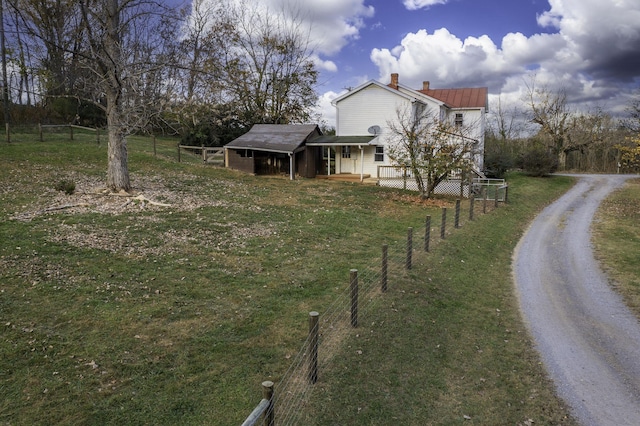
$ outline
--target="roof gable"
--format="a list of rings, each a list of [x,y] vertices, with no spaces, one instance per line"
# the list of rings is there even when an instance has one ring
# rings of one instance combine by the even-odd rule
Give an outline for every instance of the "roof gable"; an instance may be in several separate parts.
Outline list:
[[[255,124],[248,132],[225,145],[226,148],[241,149],[251,149],[261,151],[267,151],[285,153],[293,153],[303,146],[310,137],[321,135],[318,125],[292,125],[270,124]]]
[[[357,87],[352,89],[337,97],[332,101],[333,106],[334,105],[346,98],[351,96],[365,89],[370,86],[374,85],[382,89],[399,96],[410,100],[414,100],[416,96],[411,96],[405,93],[395,90],[388,86],[375,80],[369,80],[368,82],[364,83]]]

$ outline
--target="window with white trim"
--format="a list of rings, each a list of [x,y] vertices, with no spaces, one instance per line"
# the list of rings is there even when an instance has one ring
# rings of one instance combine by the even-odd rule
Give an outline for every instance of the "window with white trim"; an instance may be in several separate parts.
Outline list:
[[[455,119],[454,123],[456,127],[462,127],[463,123],[463,114],[461,113],[456,113],[455,115]]]
[[[377,162],[384,162],[384,146],[376,146],[375,148],[374,161]]]
[[[342,146],[341,157],[344,158],[351,158],[351,147],[349,146]]]

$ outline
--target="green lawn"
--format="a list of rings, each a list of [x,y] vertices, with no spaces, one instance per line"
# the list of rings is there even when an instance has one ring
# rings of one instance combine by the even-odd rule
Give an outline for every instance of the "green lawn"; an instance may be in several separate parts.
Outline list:
[[[521,322],[511,282],[510,255],[524,229],[538,211],[572,185],[569,178],[534,179],[510,175],[510,203],[484,215],[476,202],[476,221],[470,222],[465,211],[460,229],[453,229],[451,215],[445,241],[438,241],[441,206],[452,208],[452,199],[423,204],[409,193],[363,185],[276,177],[256,177],[203,165],[197,156],[183,155],[183,163],[176,163],[175,141],[162,140],[154,158],[150,139],[133,138],[129,141],[131,181],[140,200],[102,193],[106,168],[106,146],[96,144],[94,135],[75,135],[74,141],[24,142],[0,145],[0,387],[0,424],[240,424],[261,398],[260,383],[269,378],[278,386],[305,342],[309,310],[325,313],[345,295],[350,268],[361,270],[363,283],[375,279],[382,244],[388,244],[393,262],[401,262],[408,227],[415,228],[414,265],[410,272],[394,265],[387,294],[371,293],[358,329],[342,331],[323,360],[319,383],[295,412],[307,424],[455,424],[470,416],[473,424],[525,424],[530,418],[537,424],[572,423],[561,403],[556,399]],[[432,250],[426,254],[421,251],[425,215],[433,216]],[[76,193],[69,196],[53,188],[62,179],[76,182]]]

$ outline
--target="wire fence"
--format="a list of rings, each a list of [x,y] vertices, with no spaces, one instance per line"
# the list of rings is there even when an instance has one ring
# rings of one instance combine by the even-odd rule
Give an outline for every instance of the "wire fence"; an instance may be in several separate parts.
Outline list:
[[[383,294],[394,282],[413,268],[416,258],[419,262],[436,245],[467,222],[473,221],[478,214],[489,213],[508,200],[508,187],[505,183],[498,189],[492,189],[492,199],[487,198],[489,191],[486,187],[482,189],[479,199],[472,195],[466,202],[466,211],[460,200],[456,200],[454,209],[442,208],[441,213],[438,217],[426,216],[424,222],[415,228],[408,227],[406,240],[392,245],[385,244],[381,248],[381,255],[378,260],[359,270],[350,269],[349,282],[324,313],[309,312],[309,334],[279,382],[273,386],[269,405],[262,400],[263,410],[260,416],[255,416],[256,409],[243,425],[249,426],[263,422],[264,426],[304,424],[305,407],[319,376],[328,368],[339,353],[345,340],[383,299]]]

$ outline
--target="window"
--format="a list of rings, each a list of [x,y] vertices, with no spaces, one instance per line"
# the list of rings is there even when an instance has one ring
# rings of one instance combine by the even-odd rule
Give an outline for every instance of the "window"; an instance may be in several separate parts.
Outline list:
[[[463,114],[461,113],[456,113],[455,116],[455,121],[454,123],[456,127],[461,127],[463,124]]]
[[[351,158],[351,147],[349,146],[342,146],[342,152],[341,154],[342,158]]]
[[[375,149],[374,161],[377,162],[384,162],[384,147],[382,146],[376,146]]]

